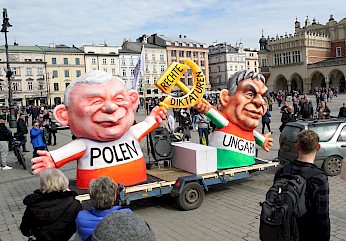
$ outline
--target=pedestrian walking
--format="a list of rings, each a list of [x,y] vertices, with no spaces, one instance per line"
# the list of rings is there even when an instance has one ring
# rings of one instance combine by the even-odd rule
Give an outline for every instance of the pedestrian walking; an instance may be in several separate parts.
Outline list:
[[[28,131],[27,125],[25,121],[25,117],[24,113],[21,113],[17,122],[17,131],[16,136],[20,142],[20,146],[22,147],[24,153],[25,152],[29,152],[26,148],[27,137]]]
[[[267,126],[269,132],[271,132],[271,128],[270,125],[271,121],[270,119],[271,115],[268,109],[265,114],[262,117],[262,134],[264,134],[265,126]]]
[[[7,165],[7,157],[9,148],[8,144],[11,139],[12,139],[12,135],[10,131],[6,126],[5,124],[6,122],[6,115],[1,115],[0,118],[0,151],[1,169],[4,170],[11,170],[12,168],[11,166]]]
[[[309,99],[310,98],[305,98],[305,101],[302,103],[301,108],[301,115],[303,119],[306,119],[313,118],[314,112],[313,106]]]
[[[330,237],[329,199],[329,186],[328,179],[325,173],[318,168],[314,163],[316,154],[320,147],[318,134],[310,130],[304,130],[298,134],[296,147],[299,154],[298,160],[288,162],[281,168],[277,172],[274,178],[274,181],[284,174],[284,170],[288,167],[290,171],[290,174],[299,175],[306,179],[306,190],[305,195],[307,212],[302,216],[297,219],[299,234],[299,240],[329,241]],[[307,179],[305,178],[311,175],[311,173],[318,173]]]

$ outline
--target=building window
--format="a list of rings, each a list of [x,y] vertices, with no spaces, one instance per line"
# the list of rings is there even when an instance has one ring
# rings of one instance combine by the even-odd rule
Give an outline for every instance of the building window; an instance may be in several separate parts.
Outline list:
[[[67,88],[70,84],[71,83],[65,83],[65,88]]]
[[[59,91],[59,83],[54,83],[54,91]]]
[[[163,72],[165,71],[165,66],[163,65],[160,66],[160,71]]]
[[[179,56],[180,57],[184,57],[184,51],[180,51],[178,52]]]
[[[37,75],[42,76],[43,74],[43,69],[40,67],[38,67],[37,70]]]
[[[122,69],[122,76],[125,77],[126,77],[126,69]]]
[[[124,66],[126,65],[125,59],[122,59],[121,61],[121,65]]]
[[[26,68],[26,76],[31,76],[32,74],[32,68]]]
[[[102,70],[105,72],[107,72],[107,69],[105,68]]]
[[[134,71],[136,70],[132,69],[130,70],[131,74],[132,78],[134,75]]]
[[[55,65],[56,63],[56,58],[52,58],[52,64]]]
[[[293,63],[299,63],[301,61],[300,58],[300,51],[298,50],[296,51],[294,51],[293,54]]]
[[[69,70],[64,70],[64,75],[65,77],[69,77]]]
[[[134,66],[134,60],[132,58],[130,61],[130,66]]]
[[[198,52],[194,51],[193,52],[193,57],[196,58],[198,57]]]
[[[27,83],[27,87],[29,91],[33,90],[33,81],[32,83],[31,81]]]
[[[64,65],[68,65],[68,58],[65,58],[63,59]]]
[[[102,64],[107,64],[107,62],[106,58],[103,58],[102,60]]]
[[[58,78],[58,71],[57,70],[53,70],[53,74],[52,78]]]
[[[19,83],[15,82],[13,82],[12,85],[12,90],[14,91],[18,91],[19,89]]]
[[[336,57],[341,57],[341,47],[337,47],[336,50]]]
[[[164,61],[164,55],[162,54],[160,54],[160,61]]]
[[[149,70],[149,68],[147,64],[145,67],[145,71],[148,72]]]
[[[146,77],[146,83],[149,84],[150,82],[150,81],[149,77]]]
[[[152,56],[152,60],[155,61],[155,54],[153,52]]]
[[[80,58],[75,58],[75,63],[76,65],[80,65]]]
[[[191,57],[191,51],[187,51],[186,53],[186,57]]]
[[[96,58],[92,58],[91,64],[96,64]]]
[[[262,59],[262,67],[266,67],[267,65],[267,59]]]
[[[116,73],[115,69],[112,69],[111,72],[113,76],[117,75],[114,73]]]
[[[79,77],[81,74],[81,70],[76,70],[76,77]]]
[[[156,72],[156,67],[157,66],[153,65],[153,72]]]
[[[145,53],[145,60],[148,60],[148,55],[149,54]]]
[[[171,50],[171,57],[176,57],[176,50]]]
[[[39,90],[44,90],[44,82],[43,81],[39,81],[38,84],[39,84],[38,87]]]
[[[115,59],[113,58],[111,58],[110,61],[111,64],[115,64]]]
[[[205,62],[206,61],[202,60],[201,60],[200,64],[201,62],[200,66],[205,66]]]
[[[201,52],[200,55],[201,58],[204,58],[205,57],[205,53],[203,52]]]

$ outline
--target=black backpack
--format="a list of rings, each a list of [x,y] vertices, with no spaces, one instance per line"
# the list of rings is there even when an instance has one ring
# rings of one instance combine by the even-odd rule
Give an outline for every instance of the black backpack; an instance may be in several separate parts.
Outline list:
[[[315,169],[303,177],[299,175],[295,175],[290,173],[291,166],[288,163],[283,166],[283,174],[279,176],[267,193],[265,201],[259,204],[262,206],[260,221],[260,240],[265,241],[299,241],[299,234],[297,222],[297,218],[303,217],[307,210],[305,196],[306,184],[306,180],[321,172]]]

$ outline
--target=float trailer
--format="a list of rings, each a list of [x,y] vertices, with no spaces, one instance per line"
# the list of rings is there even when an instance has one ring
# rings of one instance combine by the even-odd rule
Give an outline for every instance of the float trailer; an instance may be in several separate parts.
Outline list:
[[[126,203],[128,206],[131,201],[152,197],[159,197],[168,194],[176,198],[179,206],[182,210],[190,210],[198,208],[202,203],[205,196],[205,191],[208,191],[208,187],[212,185],[224,183],[249,177],[249,173],[253,171],[263,170],[269,167],[276,167],[280,163],[275,161],[267,161],[256,157],[256,164],[248,166],[223,170],[219,170],[215,172],[197,175],[172,167],[163,167],[147,170],[147,174],[148,178],[147,183],[130,186],[119,189],[118,200],[120,204]],[[85,201],[90,199],[89,194],[81,194],[76,197],[80,202]]]

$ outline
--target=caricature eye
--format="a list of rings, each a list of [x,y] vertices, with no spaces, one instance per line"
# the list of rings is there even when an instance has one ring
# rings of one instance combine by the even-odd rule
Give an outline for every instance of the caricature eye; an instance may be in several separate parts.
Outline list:
[[[104,102],[100,99],[96,99],[98,100],[93,100],[91,104],[94,105],[99,105],[103,103]]]
[[[248,98],[254,98],[255,96],[255,94],[253,92],[249,91],[245,93],[245,96]]]

